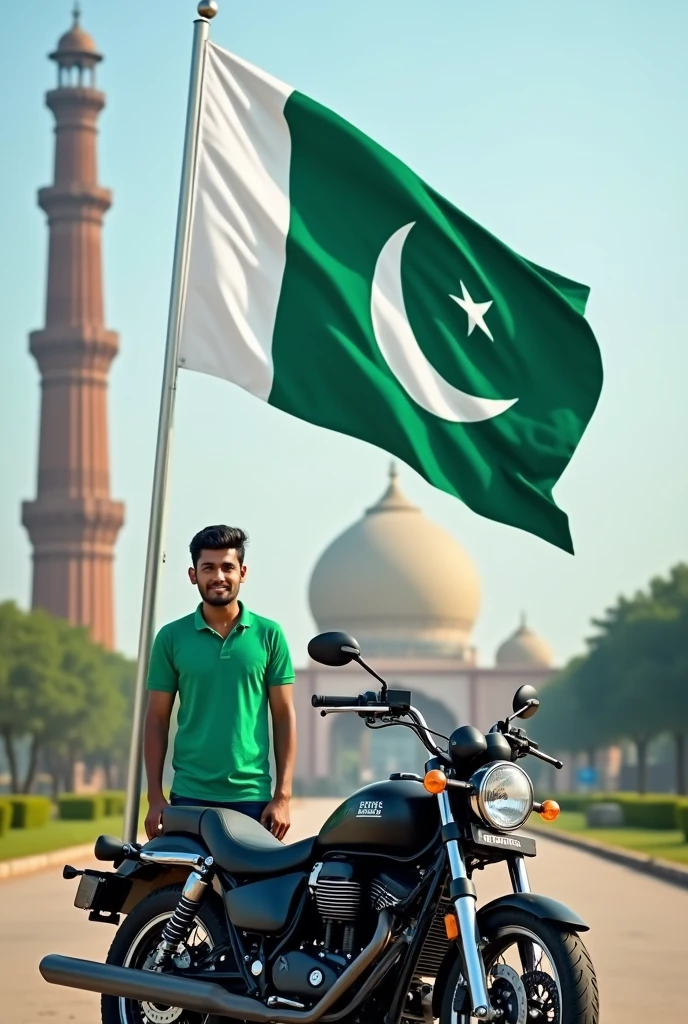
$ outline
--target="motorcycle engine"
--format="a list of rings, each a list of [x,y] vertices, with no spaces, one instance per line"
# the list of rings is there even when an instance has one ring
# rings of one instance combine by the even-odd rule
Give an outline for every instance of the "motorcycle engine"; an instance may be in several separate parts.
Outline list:
[[[406,871],[403,878],[384,873],[366,875],[351,861],[334,859],[314,865],[308,885],[324,929],[324,937],[317,942],[302,942],[300,949],[284,953],[276,960],[272,973],[272,982],[278,992],[307,999],[318,999],[330,988],[362,947],[361,938],[362,929],[372,933],[377,915],[382,909],[395,906],[409,894],[418,882],[418,874]]]

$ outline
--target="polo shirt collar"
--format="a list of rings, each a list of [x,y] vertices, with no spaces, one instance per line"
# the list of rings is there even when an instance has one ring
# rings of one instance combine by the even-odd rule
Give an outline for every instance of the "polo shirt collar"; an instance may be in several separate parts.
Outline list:
[[[240,611],[239,619],[233,629],[242,628],[240,629],[249,628],[252,624],[252,617],[250,611],[240,600],[238,603]],[[196,608],[194,620],[195,628],[200,631],[206,629],[210,630],[213,628],[208,625],[203,616],[202,611],[202,601]]]

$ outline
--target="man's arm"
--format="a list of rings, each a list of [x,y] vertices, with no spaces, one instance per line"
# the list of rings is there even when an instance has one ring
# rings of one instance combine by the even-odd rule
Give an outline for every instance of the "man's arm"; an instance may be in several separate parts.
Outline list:
[[[163,809],[169,805],[163,794],[162,782],[164,763],[167,750],[171,715],[175,697],[174,693],[151,690],[149,694],[144,729],[144,757],[148,786],[148,796],[149,808],[145,821],[145,829],[149,840],[158,834]]]
[[[289,802],[292,794],[292,786],[296,755],[296,719],[292,684],[270,686],[268,693],[273,726],[273,737],[276,767],[276,782],[273,798],[264,811],[261,821],[278,839],[283,839],[290,826]]]
[[[175,667],[173,654],[166,629],[163,627],[156,637],[151,652],[147,683],[149,696],[144,728],[144,758],[148,783],[148,795],[149,809],[144,823],[149,840],[158,834],[162,812],[167,805],[162,788],[162,776],[168,742],[170,719],[178,684],[178,674]]]

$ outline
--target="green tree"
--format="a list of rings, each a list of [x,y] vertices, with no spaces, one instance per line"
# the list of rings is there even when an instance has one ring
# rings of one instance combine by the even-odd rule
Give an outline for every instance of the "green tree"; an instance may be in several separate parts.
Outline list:
[[[596,632],[588,641],[588,653],[570,664],[549,687],[538,722],[538,737],[561,750],[573,752],[588,750],[590,758],[596,747],[628,739],[635,744],[638,762],[638,790],[645,793],[648,782],[648,748],[654,737],[667,732],[672,733],[676,743],[677,791],[686,792],[686,739],[688,729],[688,565],[678,565],[666,576],[653,579],[647,589],[630,598],[623,597],[599,619],[593,621]]]
[[[130,744],[136,664],[119,653],[103,652],[103,677],[109,691],[109,708],[107,712],[108,729],[99,733],[97,741],[86,752],[86,759],[90,766],[102,765],[105,771],[108,788],[113,789],[124,785],[126,778],[126,768]]]
[[[0,605],[0,732],[10,772],[12,792],[17,792],[21,790],[16,744],[26,733],[26,727],[30,709],[26,691],[18,685],[17,666],[26,648],[26,616],[11,602],[6,602]]]
[[[39,609],[25,613],[11,603],[0,604],[0,734],[9,766],[13,792],[30,792],[41,758],[48,764],[55,794],[62,788],[73,789],[75,761],[82,758],[108,767],[115,758],[122,764],[126,755],[133,689],[133,665],[121,655],[106,651],[92,642],[86,630],[73,627]],[[30,742],[27,771],[21,773],[17,748],[21,740]]]

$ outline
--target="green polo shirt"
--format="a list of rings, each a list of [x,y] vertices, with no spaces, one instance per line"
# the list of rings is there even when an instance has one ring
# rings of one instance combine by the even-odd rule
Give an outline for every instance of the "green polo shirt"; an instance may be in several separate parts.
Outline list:
[[[180,796],[226,802],[267,801],[272,797],[269,761],[268,692],[271,686],[293,684],[294,673],[287,644],[280,625],[250,612],[240,602],[240,618],[225,640],[205,623],[200,605],[195,612],[161,627],[153,645],[147,684],[148,689],[178,694],[179,704],[173,758],[174,777],[173,792]]]

